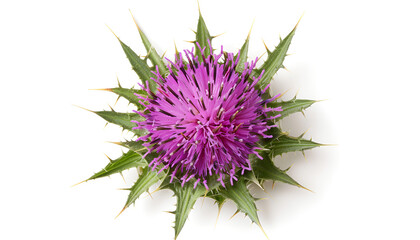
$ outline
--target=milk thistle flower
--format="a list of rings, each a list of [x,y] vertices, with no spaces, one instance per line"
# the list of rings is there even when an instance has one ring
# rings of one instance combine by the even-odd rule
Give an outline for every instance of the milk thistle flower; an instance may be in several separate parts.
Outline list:
[[[138,95],[145,109],[143,112],[135,111],[147,120],[143,121],[133,121],[139,125],[133,129],[145,129],[150,133],[137,139],[147,141],[150,137],[151,141],[143,144],[149,148],[146,154],[156,151],[159,155],[151,161],[149,165],[154,171],[158,166],[164,165],[159,171],[170,169],[170,184],[177,174],[182,186],[191,179],[195,179],[194,188],[201,181],[207,190],[207,176],[218,175],[217,179],[224,188],[227,177],[232,186],[238,171],[242,176],[245,171],[251,171],[249,155],[254,154],[263,159],[256,150],[260,148],[256,145],[260,138],[272,138],[264,133],[270,128],[278,125],[267,126],[267,121],[282,115],[267,117],[266,111],[282,111],[281,106],[273,109],[264,107],[274,99],[263,100],[261,96],[267,89],[268,85],[262,92],[254,87],[262,76],[263,72],[257,77],[250,77],[257,60],[250,63],[246,62],[243,70],[240,74],[235,71],[240,57],[235,58],[233,53],[224,53],[221,46],[221,53],[216,55],[210,48],[210,55],[204,57],[204,49],[199,50],[200,56],[194,56],[194,50],[185,50],[185,60],[181,53],[177,54],[175,62],[168,66],[170,73],[167,77],[163,77],[157,68],[153,79],[158,86],[156,94],[148,88],[143,89],[149,93],[147,98]],[[224,54],[224,61],[219,62]]]
[[[216,54],[211,43],[214,37],[210,35],[203,18],[200,12],[193,48],[176,53],[174,60],[161,57],[153,47],[147,37],[136,24],[143,43],[148,53],[143,59],[117,37],[131,65],[141,80],[140,88],[123,88],[118,82],[118,87],[104,89],[128,100],[134,108],[133,112],[125,113],[113,111],[93,111],[109,123],[115,124],[134,134],[131,140],[115,143],[129,149],[120,157],[112,161],[101,170],[83,182],[111,175],[134,167],[139,171],[138,179],[129,189],[130,193],[121,213],[154,185],[159,184],[156,190],[168,189],[174,192],[177,199],[176,209],[171,212],[175,214],[175,238],[177,238],[186,221],[189,213],[198,198],[208,197],[213,199],[220,209],[227,200],[232,200],[240,210],[262,229],[257,213],[256,200],[247,189],[252,183],[262,188],[264,181],[273,180],[304,188],[284,171],[275,166],[272,158],[287,152],[302,151],[322,145],[303,138],[303,134],[298,137],[293,137],[282,131],[279,124],[280,120],[296,112],[301,112],[313,104],[315,100],[295,99],[278,101],[281,93],[271,96],[269,90],[270,82],[277,71],[284,67],[283,62],[292,39],[296,31],[296,27],[270,52],[267,47],[268,57],[260,67],[256,67],[258,58],[248,62],[249,34],[241,48],[236,54],[225,52],[222,45]],[[149,67],[147,60],[154,65]]]

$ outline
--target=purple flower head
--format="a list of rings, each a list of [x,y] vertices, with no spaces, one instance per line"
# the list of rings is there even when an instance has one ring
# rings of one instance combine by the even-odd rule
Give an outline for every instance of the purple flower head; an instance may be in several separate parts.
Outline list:
[[[266,113],[270,111],[281,111],[281,108],[274,109],[266,108],[266,104],[277,97],[263,101],[261,96],[268,89],[268,85],[262,92],[255,87],[264,72],[257,77],[250,77],[258,59],[245,63],[243,72],[238,74],[235,70],[240,56],[235,58],[233,53],[223,53],[223,46],[220,54],[211,54],[204,59],[204,49],[200,48],[202,56],[194,56],[193,50],[184,50],[185,57],[179,52],[175,58],[175,62],[169,61],[169,74],[163,77],[156,68],[154,81],[159,85],[156,93],[152,93],[148,86],[142,86],[150,95],[146,98],[139,96],[140,102],[145,106],[145,110],[138,113],[146,119],[142,122],[137,122],[137,129],[146,129],[149,133],[137,140],[145,141],[144,145],[149,149],[146,155],[156,151],[159,155],[151,161],[149,166],[155,169],[160,165],[160,170],[169,169],[171,183],[176,176],[183,184],[193,179],[196,186],[200,181],[207,189],[207,180],[209,176],[215,175],[220,183],[225,186],[223,181],[230,180],[231,185],[237,179],[236,174],[244,174],[245,170],[251,170],[249,155],[254,154],[260,158],[257,142],[262,138],[272,138],[264,133],[276,125],[269,126],[267,120],[278,116],[268,118]]]

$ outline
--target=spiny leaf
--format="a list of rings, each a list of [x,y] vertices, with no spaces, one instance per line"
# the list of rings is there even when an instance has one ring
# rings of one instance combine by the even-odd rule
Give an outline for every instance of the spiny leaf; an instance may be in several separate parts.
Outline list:
[[[183,227],[187,218],[197,199],[205,194],[206,190],[200,183],[195,189],[193,187],[194,183],[190,182],[186,183],[183,187],[179,182],[173,184],[173,190],[177,198],[177,204],[175,212],[175,227],[174,225],[175,233],[175,239],[177,238]]]
[[[112,160],[105,168],[100,171],[96,173],[86,180],[86,181],[95,179],[112,175],[112,174],[119,173],[127,169],[135,167],[144,167],[148,164],[145,159],[142,158],[142,156],[132,151],[128,151],[128,152],[123,154],[122,156],[115,160]]]
[[[267,123],[268,126],[273,126],[275,125],[278,127],[271,127],[267,132],[266,130],[265,134],[273,137],[269,138],[262,138],[260,141],[260,142],[265,148],[269,147],[271,142],[278,138],[279,136],[283,134],[281,131],[280,126],[276,125],[277,124],[274,121],[270,120],[268,120]]]
[[[133,130],[133,127],[135,127],[138,125],[135,123],[131,122],[132,120],[139,121],[143,121],[144,119],[139,114],[135,113],[121,113],[113,111],[97,111],[93,113],[95,113],[110,123],[117,125],[122,127],[123,129],[128,130],[136,134],[137,135],[142,135],[143,131],[139,130]]]
[[[220,194],[224,197],[233,200],[236,204],[239,210],[245,213],[251,220],[251,221],[256,223],[257,225],[261,226],[260,222],[258,218],[257,211],[255,203],[255,199],[251,195],[247,187],[246,186],[244,178],[242,176],[237,180],[232,187],[230,184],[226,184],[226,189],[221,189]]]
[[[211,42],[212,38],[210,35],[203,18],[200,11],[199,12],[199,18],[197,26],[196,37],[196,43],[198,43],[201,48],[205,47],[204,56],[205,57],[209,56],[210,54]],[[202,56],[201,55],[200,50],[195,45],[195,52],[196,56]],[[201,61],[203,60],[199,57],[199,60]]]
[[[258,84],[259,84],[260,88],[263,89],[270,83],[272,78],[278,70],[282,67],[283,67],[283,62],[286,56],[289,47],[296,30],[297,24],[293,29],[287,36],[284,40],[280,40],[280,42],[276,47],[273,52],[269,53],[267,60],[266,60],[260,68],[256,71],[257,75],[261,74],[263,69],[264,70],[265,70],[263,75]]]
[[[139,153],[143,153],[148,150],[143,145],[143,141],[126,141],[124,142],[116,142],[115,144],[122,146],[129,149],[130,150]]]
[[[215,203],[218,205],[219,209],[221,208],[226,201],[227,200],[226,197],[223,196],[217,193],[213,193],[215,194],[208,194],[207,196],[213,199],[214,199]]]
[[[286,171],[281,170],[275,166],[272,160],[269,156],[269,154],[263,154],[263,160],[257,159],[252,162],[252,169],[257,179],[279,181],[296,186],[303,188],[305,188],[293,179],[287,174],[286,175]]]
[[[270,143],[271,154],[274,156],[280,155],[284,153],[297,151],[301,151],[310,149],[321,146],[323,145],[310,140],[304,139],[301,137],[292,137],[285,134],[284,134],[282,135],[281,135]]]
[[[141,194],[147,191],[152,185],[156,183],[163,178],[166,174],[162,172],[158,175],[157,171],[153,171],[147,167],[143,169],[142,173],[139,177],[138,179],[130,189],[130,193],[127,200],[125,205],[119,215],[128,207],[132,204],[139,198]]]
[[[141,95],[147,96],[148,95],[146,91],[142,90],[134,89],[132,88],[130,89],[118,87],[119,88],[114,88],[106,89],[116,94],[121,97],[125,98],[126,99],[131,103],[138,107],[138,109],[144,109],[144,106],[138,102],[140,101],[139,100],[135,93]]]
[[[297,99],[293,98],[292,100],[279,102],[272,102],[267,104],[267,107],[275,108],[278,107],[282,107],[283,111],[279,112],[270,112],[269,111],[268,116],[274,116],[280,114],[282,115],[280,117],[275,120],[282,119],[292,114],[297,112],[301,112],[309,107],[316,102],[315,100],[301,99]]]
[[[263,189],[263,186],[262,186],[260,181],[256,176],[253,170],[252,171],[248,171],[244,174],[244,178],[248,181],[253,183],[262,189]],[[256,159],[256,161],[258,161],[261,159]]]
[[[216,225],[219,218],[221,210],[223,206],[227,199],[223,196],[218,193],[211,193],[213,194],[208,194],[207,196],[213,199],[214,199],[215,203],[216,205],[217,203],[218,208],[218,212],[216,220]]]
[[[250,30],[246,39],[240,50],[238,63],[235,69],[237,73],[238,72],[242,72],[244,69],[245,65],[244,65],[247,60],[249,44],[249,42],[251,30]],[[235,57],[236,60],[237,56],[237,54]]]
[[[155,66],[158,66],[159,71],[162,76],[166,76],[166,75],[168,72],[168,70],[159,54],[157,52],[150,42],[147,37],[141,29],[134,18],[133,14],[132,16],[137,28],[143,43],[148,53],[147,55],[148,57]]]
[[[158,188],[159,190],[168,189],[173,190],[171,191],[175,192],[174,187],[174,183],[171,183],[170,178],[171,180],[171,176],[170,175],[166,175],[166,176],[163,180]]]
[[[145,154],[147,152],[147,148],[143,146],[143,142],[141,141],[127,141],[123,142],[118,142],[114,143],[124,147],[129,149],[130,150],[141,154]],[[149,163],[155,158],[159,155],[155,152],[153,152],[146,155],[145,160]]]
[[[145,60],[142,59],[129,47],[118,38],[118,40],[120,43],[133,69],[137,74],[145,86],[147,81],[149,84],[150,89],[154,92],[156,89],[156,85],[155,81],[151,79],[153,75],[150,69]]]

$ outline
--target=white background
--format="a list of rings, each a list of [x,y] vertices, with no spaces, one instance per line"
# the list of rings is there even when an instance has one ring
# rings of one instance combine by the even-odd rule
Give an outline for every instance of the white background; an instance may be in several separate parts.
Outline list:
[[[306,136],[323,143],[338,144],[307,151],[306,159],[300,154],[288,154],[276,160],[278,166],[285,168],[293,164],[290,175],[316,193],[281,184],[266,183],[267,193],[252,188],[256,196],[268,198],[257,202],[261,222],[271,239],[419,239],[420,207],[419,187],[420,177],[418,95],[419,88],[420,42],[418,6],[415,1],[252,1],[200,0],[201,10],[211,34],[225,34],[215,39],[214,46],[224,45],[225,50],[236,51],[240,48],[254,19],[250,56],[257,57],[264,52],[262,38],[271,49],[278,43],[279,34],[284,37],[293,27],[301,15],[306,12],[297,31],[285,63],[289,71],[282,70],[275,76],[273,92],[288,91],[284,99],[290,99],[297,91],[299,98],[328,100],[317,103],[306,112],[306,118],[297,113],[283,122],[283,128],[295,136],[307,130]],[[119,141],[125,136],[118,127],[108,126],[104,129],[105,121],[72,105],[78,105],[95,110],[108,109],[107,104],[114,105],[116,95],[87,89],[115,87],[117,75],[123,86],[130,87],[138,81],[117,41],[105,25],[110,26],[121,39],[142,55],[146,54],[128,10],[132,11],[138,22],[160,53],[167,51],[166,56],[173,57],[175,41],[179,50],[193,46],[183,40],[193,40],[198,14],[196,1],[1,1],[0,6],[0,102],[1,108],[0,239],[173,239],[173,215],[163,212],[174,210],[175,200],[167,190],[155,193],[151,197],[145,194],[118,218],[114,218],[125,202],[128,192],[116,189],[130,186],[135,177],[135,172],[124,172],[126,183],[117,175],[71,187],[108,163],[104,154],[117,158],[122,149],[104,141]],[[235,209],[233,202],[225,204],[216,227],[217,207],[208,199],[199,199],[178,239],[264,239],[262,232],[241,213],[229,220]],[[131,109],[123,99],[114,107],[122,111]]]

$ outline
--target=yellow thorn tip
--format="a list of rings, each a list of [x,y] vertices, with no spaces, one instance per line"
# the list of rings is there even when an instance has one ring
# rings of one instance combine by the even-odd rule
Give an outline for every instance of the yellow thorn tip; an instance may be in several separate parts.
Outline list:
[[[221,209],[222,206],[218,207],[218,213],[216,219],[215,225],[214,228],[216,228],[220,215]]]
[[[262,40],[262,41],[267,52],[269,52],[268,46],[266,44],[264,40]]]
[[[284,96],[290,89],[287,89],[287,90],[275,99],[276,100]]]
[[[124,207],[120,212],[115,218],[115,219],[119,217],[127,207],[128,206],[124,206]]]
[[[121,171],[120,174],[125,184],[127,184],[127,183]]]
[[[76,105],[72,105],[74,106],[82,109],[90,112],[95,113],[94,111],[87,109],[83,107]]]
[[[268,240],[269,240],[269,238],[265,231],[264,230],[260,223],[257,223],[257,224],[260,228],[263,233]]]
[[[108,28],[116,38],[120,41],[119,37],[118,37],[108,25],[106,25]]]
[[[129,10],[130,14],[139,32],[142,33],[142,32],[137,22],[130,9]]]
[[[223,32],[223,33],[213,36],[211,36],[211,38],[215,38],[223,35],[227,32]]]
[[[162,54],[161,58],[163,59],[167,52],[167,50],[164,50],[166,51]]]
[[[174,45],[176,54],[179,54],[179,52],[177,48],[175,40],[174,41]]]
[[[72,187],[74,187],[80,184],[88,181],[89,180],[84,180],[71,186]]]
[[[228,219],[230,220],[234,217],[239,213],[239,210],[238,210]]]
[[[153,194],[158,191],[161,190],[159,186],[158,188],[154,190],[154,191],[150,193],[150,197],[152,193]]]
[[[98,89],[89,89],[87,90],[101,91],[112,91],[112,88],[102,88]]]
[[[295,30],[298,26],[305,13],[304,11],[298,21],[293,30]]]
[[[339,146],[339,144],[322,144],[319,146]]]
[[[261,58],[262,60],[262,57],[267,53],[265,52],[262,54],[261,54],[257,60],[258,62]]]
[[[255,18],[254,18],[249,31],[247,37],[248,40],[250,37],[251,32],[254,24],[255,22]]]
[[[200,17],[201,15],[201,11],[200,7],[199,0],[197,0],[197,4]]]
[[[298,187],[302,188],[313,193],[315,193],[315,192],[301,185],[298,185]]]

